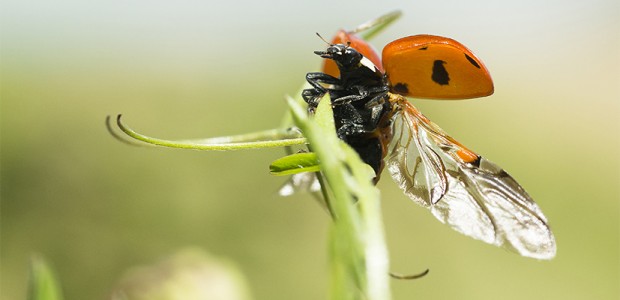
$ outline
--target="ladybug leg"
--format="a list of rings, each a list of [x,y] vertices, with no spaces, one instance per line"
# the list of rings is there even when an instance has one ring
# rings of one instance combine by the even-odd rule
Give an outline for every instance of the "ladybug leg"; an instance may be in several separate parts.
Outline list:
[[[308,105],[308,108],[312,113],[314,110],[318,105],[319,100],[323,97],[321,96],[326,92],[322,92],[315,90],[317,89],[307,89],[302,92],[302,97],[304,100]]]
[[[361,95],[349,95],[345,96],[335,99],[332,101],[333,105],[341,105],[350,103],[356,101],[361,100],[365,98],[365,96]]]
[[[332,101],[334,105],[339,105],[346,104],[357,101],[365,99],[370,93],[368,88],[364,86],[358,85],[349,88],[347,91],[349,94],[345,96],[340,97],[333,100]]]
[[[361,113],[351,104],[341,104],[333,107],[334,113],[335,116],[339,116],[336,122],[336,130],[338,137],[346,142],[349,136],[360,133],[365,132],[363,124],[364,119]]]
[[[334,85],[335,87],[329,89],[334,89],[338,90],[343,88],[340,87],[341,80],[339,79],[327,74],[318,72],[313,73],[307,73],[306,79],[311,86],[319,93],[323,94],[329,90],[321,85],[324,84]]]
[[[369,89],[369,93],[373,94],[376,93],[381,93],[381,96],[384,96],[388,91],[389,93],[389,87],[387,86],[378,86]]]
[[[380,93],[379,94],[375,96],[365,104],[365,108],[369,109],[382,104],[385,102],[386,95],[388,91],[387,87],[382,90],[381,89],[377,89],[376,93]]]
[[[365,86],[354,86],[349,89],[353,90],[357,90],[357,93],[341,97],[333,100],[333,103],[336,105],[348,103],[366,99],[370,96],[379,93],[379,95],[373,96],[365,105],[366,108],[371,108],[371,107],[381,103],[385,95],[389,90],[387,86],[373,87],[369,88]]]
[[[341,83],[340,79],[334,77],[324,73],[316,72],[314,73],[309,73],[306,75],[306,79],[313,88],[311,89],[306,89],[302,91],[302,98],[307,102],[309,106],[309,110],[312,111],[318,106],[318,103],[324,94],[329,91],[337,91],[342,90]],[[327,88],[323,87],[322,84],[328,84],[333,87]]]

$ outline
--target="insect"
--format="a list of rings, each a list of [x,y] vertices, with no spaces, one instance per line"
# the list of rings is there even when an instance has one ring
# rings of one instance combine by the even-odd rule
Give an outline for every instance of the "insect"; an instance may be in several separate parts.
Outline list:
[[[460,144],[422,114],[405,97],[440,99],[465,99],[491,95],[494,91],[492,79],[484,64],[466,47],[453,39],[430,35],[418,35],[401,38],[386,45],[380,58],[368,43],[349,32],[340,31],[325,51],[314,52],[326,60],[322,72],[308,73],[305,77],[312,87],[303,91],[302,96],[308,104],[308,111],[312,113],[325,93],[331,96],[337,135],[357,151],[363,161],[375,170],[375,183],[385,166],[404,193],[415,202],[429,209],[435,217],[461,233],[494,245],[503,247],[525,256],[541,259],[554,258],[556,250],[555,239],[541,210],[521,186],[501,168]]]

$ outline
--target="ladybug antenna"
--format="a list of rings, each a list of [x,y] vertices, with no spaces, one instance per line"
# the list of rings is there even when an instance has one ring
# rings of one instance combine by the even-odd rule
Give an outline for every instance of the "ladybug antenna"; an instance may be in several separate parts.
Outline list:
[[[317,31],[316,34],[322,41],[323,41],[330,46],[333,46],[333,44],[324,39]]]

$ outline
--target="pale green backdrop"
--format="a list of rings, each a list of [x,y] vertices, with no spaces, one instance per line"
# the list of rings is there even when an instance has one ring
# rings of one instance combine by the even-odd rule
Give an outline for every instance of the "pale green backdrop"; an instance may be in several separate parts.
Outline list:
[[[312,52],[325,46],[314,34],[318,31],[327,37],[340,27],[350,27],[394,9],[403,9],[404,17],[374,41],[377,48],[401,36],[425,33],[449,36],[467,45],[486,63],[496,83],[496,94],[487,98],[456,102],[413,101],[423,112],[461,142],[507,169],[529,192],[544,210],[556,235],[559,250],[555,260],[542,262],[524,258],[455,233],[402,195],[387,175],[380,184],[393,270],[411,274],[430,267],[429,276],[414,282],[392,281],[394,299],[619,299],[619,227],[620,5],[618,1],[396,1],[229,1],[225,3],[201,1],[2,1],[1,21],[1,299],[24,299],[28,259],[34,251],[46,256],[61,279],[66,299],[103,299],[130,266],[152,263],[186,246],[196,246],[236,262],[245,274],[255,299],[325,299],[328,284],[326,252],[327,216],[308,195],[280,199],[275,192],[284,179],[268,175],[268,163],[282,155],[278,149],[223,153],[135,148],[121,144],[107,135],[103,120],[107,114],[125,113],[126,122],[145,133],[166,138],[209,137],[277,127],[285,108],[283,95],[297,92],[306,72],[317,70],[320,61]]]

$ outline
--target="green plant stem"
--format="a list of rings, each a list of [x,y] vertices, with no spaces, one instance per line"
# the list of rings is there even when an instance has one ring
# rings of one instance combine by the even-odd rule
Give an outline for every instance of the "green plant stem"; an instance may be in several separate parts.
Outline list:
[[[385,244],[378,191],[372,183],[374,173],[370,167],[362,162],[356,152],[336,137],[330,100],[326,95],[320,102],[314,118],[309,118],[305,110],[293,99],[289,99],[289,103],[295,123],[307,137],[311,150],[316,153],[324,180],[320,184],[335,221],[330,232],[330,262],[332,277],[331,300],[354,299],[383,300],[390,299],[387,248]]]
[[[198,140],[192,140],[176,141],[160,139],[151,137],[138,133],[127,126],[121,121],[121,115],[117,116],[117,126],[126,134],[135,139],[152,145],[175,148],[201,150],[207,150],[224,151],[250,149],[281,147],[295,145],[301,145],[306,143],[306,138],[297,137],[273,140],[242,142],[233,142],[241,140],[249,140],[248,136],[252,138],[266,138],[266,133],[255,133],[248,135],[244,135],[229,137]],[[298,136],[298,133],[283,129],[269,131],[268,133],[273,134],[269,137],[286,135],[291,136]],[[280,135],[274,134],[279,132]]]
[[[366,40],[372,39],[375,36],[382,31],[388,26],[399,18],[402,14],[401,10],[396,10],[369,21],[357,27],[353,32],[359,33],[360,37]]]

